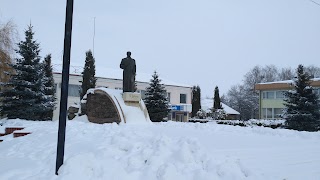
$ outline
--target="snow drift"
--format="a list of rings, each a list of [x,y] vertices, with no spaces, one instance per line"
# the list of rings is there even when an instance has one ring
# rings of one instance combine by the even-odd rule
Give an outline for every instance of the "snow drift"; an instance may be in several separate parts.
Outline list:
[[[299,132],[290,130],[258,127],[238,127],[206,123],[207,124],[170,122],[164,123],[124,124],[99,124],[89,123],[85,116],[67,122],[65,156],[64,163],[59,172],[59,176],[54,175],[55,165],[58,122],[33,122],[21,120],[11,120],[3,121],[5,127],[14,126],[22,126],[33,133],[24,137],[14,138],[9,135],[0,138],[4,140],[0,145],[0,179],[6,180],[15,179],[55,180],[60,179],[66,180],[81,179],[88,180],[104,179],[139,180],[143,179],[156,180],[187,179],[185,180],[234,179],[318,179],[320,175],[320,143],[320,133]]]

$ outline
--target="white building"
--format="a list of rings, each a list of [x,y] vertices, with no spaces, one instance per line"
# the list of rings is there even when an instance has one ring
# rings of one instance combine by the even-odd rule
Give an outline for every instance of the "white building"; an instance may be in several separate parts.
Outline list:
[[[173,113],[169,114],[168,119],[179,121],[184,121],[189,117],[184,117],[187,115],[188,116],[191,111],[191,102],[192,86],[177,83],[164,79],[162,79],[160,74],[161,83],[164,85],[170,105],[173,109]],[[122,69],[117,70],[113,69],[106,69],[106,71],[102,73],[96,74],[97,80],[96,87],[105,87],[115,89],[122,89]],[[82,77],[81,73],[69,74],[68,102],[68,108],[72,105],[80,105],[80,92],[79,92],[81,85]],[[145,96],[145,90],[149,85],[150,80],[152,79],[152,75],[140,73],[137,73],[136,77],[137,91],[141,93],[143,99]],[[61,92],[61,88],[62,74],[55,72],[53,74],[56,86],[57,108],[55,109],[53,119],[59,119],[59,111]],[[179,107],[178,110],[174,108]]]
[[[225,111],[227,116],[226,118],[229,120],[238,120],[240,117],[240,113],[227,105],[221,102],[222,107],[224,111]],[[201,101],[201,106],[202,110],[203,110],[207,113],[211,113],[213,106],[214,103],[213,98],[202,98]]]

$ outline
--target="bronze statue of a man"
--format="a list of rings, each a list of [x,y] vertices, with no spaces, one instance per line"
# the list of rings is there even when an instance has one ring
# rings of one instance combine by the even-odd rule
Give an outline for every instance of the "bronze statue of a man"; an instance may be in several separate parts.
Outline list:
[[[123,92],[134,92],[135,90],[135,81],[136,69],[136,65],[135,60],[131,58],[131,53],[129,50],[127,53],[127,57],[122,59],[120,66],[121,69],[123,69]]]

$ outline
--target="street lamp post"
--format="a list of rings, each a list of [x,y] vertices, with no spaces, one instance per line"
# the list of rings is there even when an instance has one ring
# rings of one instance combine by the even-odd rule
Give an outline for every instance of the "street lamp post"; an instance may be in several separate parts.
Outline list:
[[[73,0],[67,0],[66,9],[65,30],[64,41],[63,62],[62,74],[61,95],[60,105],[59,124],[58,135],[57,150],[56,165],[56,169],[55,174],[58,175],[58,171],[61,166],[63,163],[64,156],[65,136],[66,125],[67,107],[68,89],[69,79],[70,59],[71,43],[72,27],[73,5]]]

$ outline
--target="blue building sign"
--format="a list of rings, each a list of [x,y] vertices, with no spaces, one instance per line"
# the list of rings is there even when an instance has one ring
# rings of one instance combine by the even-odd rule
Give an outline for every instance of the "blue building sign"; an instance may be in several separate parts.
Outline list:
[[[177,105],[172,105],[169,107],[171,110],[178,111],[183,111],[184,107],[183,109],[183,106]]]

